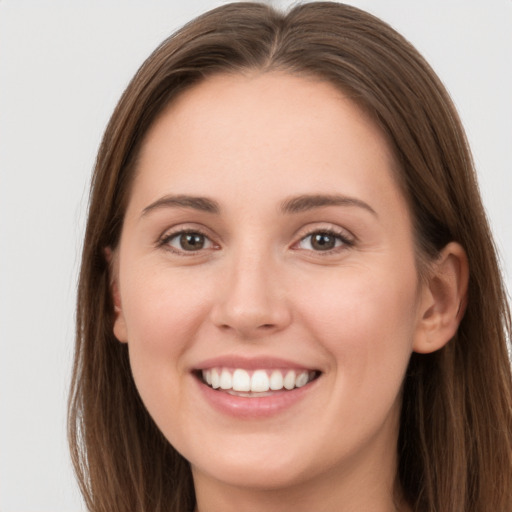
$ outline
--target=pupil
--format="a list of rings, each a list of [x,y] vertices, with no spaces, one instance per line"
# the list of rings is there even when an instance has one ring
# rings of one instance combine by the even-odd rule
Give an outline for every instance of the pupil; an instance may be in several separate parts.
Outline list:
[[[190,250],[188,251],[197,250],[203,248],[205,241],[203,235],[196,233],[186,233],[181,235],[180,239],[180,243],[181,247],[185,250]]]
[[[312,246],[316,249],[325,251],[334,248],[335,244],[335,240],[334,237],[326,233],[317,233],[312,238]]]

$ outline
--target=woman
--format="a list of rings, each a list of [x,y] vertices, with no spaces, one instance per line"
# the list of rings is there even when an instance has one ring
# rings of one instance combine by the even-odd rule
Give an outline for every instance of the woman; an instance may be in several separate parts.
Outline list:
[[[511,320],[464,133],[448,95],[429,66],[401,36],[369,14],[341,4],[316,3],[298,6],[285,15],[259,4],[230,4],[203,15],[163,43],[143,65],[123,95],[111,119],[99,153],[93,183],[78,296],[76,357],[70,407],[70,442],[79,479],[89,510],[297,510],[504,511],[512,509],[511,377],[506,342]]]

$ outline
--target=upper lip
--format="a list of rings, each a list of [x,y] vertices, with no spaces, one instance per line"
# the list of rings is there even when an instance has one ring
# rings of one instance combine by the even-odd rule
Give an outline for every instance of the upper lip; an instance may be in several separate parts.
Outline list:
[[[283,369],[306,370],[310,371],[319,369],[309,365],[305,365],[301,363],[281,358],[269,356],[247,357],[243,357],[239,355],[226,355],[215,357],[201,361],[200,363],[194,366],[193,370],[205,370],[211,368],[220,367],[250,370],[265,369]]]

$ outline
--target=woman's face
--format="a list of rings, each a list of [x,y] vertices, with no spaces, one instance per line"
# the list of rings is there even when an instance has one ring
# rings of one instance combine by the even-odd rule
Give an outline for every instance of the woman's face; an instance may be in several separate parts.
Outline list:
[[[117,310],[114,332],[119,340],[128,343],[133,377],[147,409],[170,443],[191,462],[196,485],[204,481],[261,488],[280,488],[319,480],[333,482],[339,477],[378,479],[391,487],[394,476],[401,385],[418,329],[423,295],[417,273],[410,213],[394,177],[394,161],[387,142],[373,122],[356,106],[328,83],[276,73],[216,76],[185,92],[159,118],[145,138],[119,244],[114,254],[114,294]]]

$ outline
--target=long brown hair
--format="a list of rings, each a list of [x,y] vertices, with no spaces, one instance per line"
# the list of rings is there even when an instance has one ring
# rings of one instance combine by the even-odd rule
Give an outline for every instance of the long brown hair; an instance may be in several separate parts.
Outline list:
[[[225,5],[194,20],[162,44],[141,67],[122,96],[109,123],[100,148],[93,178],[78,292],[76,348],[69,407],[69,437],[73,460],[86,503],[91,512],[191,511],[194,506],[194,492],[189,465],[163,437],[141,402],[131,375],[126,344],[117,343],[112,331],[113,313],[105,248],[117,245],[139,148],[146,132],[163,108],[184,89],[216,73],[277,70],[328,80],[370,113],[388,138],[400,165],[399,178],[413,215],[419,260],[430,261],[448,241],[458,241],[467,252],[470,268],[468,307],[457,334],[444,348],[432,354],[412,354],[404,385],[402,411],[398,447],[398,485],[414,512],[512,511],[512,381],[507,346],[511,328],[509,311],[488,223],[481,203],[471,157],[461,123],[448,94],[431,68],[408,42],[382,21],[356,8],[326,1],[299,5],[285,15],[261,4],[243,3]]]

